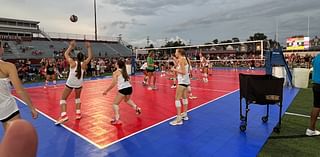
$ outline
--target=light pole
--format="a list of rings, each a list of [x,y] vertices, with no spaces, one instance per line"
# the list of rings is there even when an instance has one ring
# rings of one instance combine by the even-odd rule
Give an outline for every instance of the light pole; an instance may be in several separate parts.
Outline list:
[[[96,11],[96,0],[94,0],[94,11],[95,25],[95,39],[97,42],[97,24]]]

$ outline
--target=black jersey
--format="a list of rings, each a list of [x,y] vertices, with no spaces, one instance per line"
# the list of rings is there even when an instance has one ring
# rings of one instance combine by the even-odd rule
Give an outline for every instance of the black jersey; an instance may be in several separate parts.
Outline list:
[[[46,71],[47,75],[53,75],[55,73],[54,70],[54,65],[48,65]]]

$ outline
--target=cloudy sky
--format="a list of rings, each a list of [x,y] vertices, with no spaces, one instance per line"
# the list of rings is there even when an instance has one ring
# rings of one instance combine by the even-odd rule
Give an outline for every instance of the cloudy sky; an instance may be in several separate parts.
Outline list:
[[[147,35],[156,46],[160,46],[167,39],[181,39],[186,42],[190,42],[193,44],[202,44],[217,38],[220,40],[226,40],[234,37],[238,37],[242,40],[246,40],[249,36],[256,32],[262,32],[266,34],[271,38],[275,37],[277,25],[278,25],[279,39],[283,44],[286,37],[294,35],[307,35],[308,25],[308,15],[310,18],[310,36],[320,35],[320,0],[217,0],[97,0],[98,30],[98,34],[102,36],[118,36],[120,33],[126,41],[134,45],[145,46]],[[93,0],[0,0],[0,17],[24,19],[40,21],[41,28],[48,32],[56,32],[80,34],[94,34],[93,5]],[[69,16],[73,14],[77,15],[80,20],[76,23],[70,23]]]

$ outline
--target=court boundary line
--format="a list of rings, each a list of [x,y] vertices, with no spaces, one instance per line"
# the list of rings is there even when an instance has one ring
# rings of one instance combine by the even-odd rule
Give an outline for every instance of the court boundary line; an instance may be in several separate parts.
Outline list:
[[[59,125],[72,133],[77,136],[78,136],[89,143],[95,146],[99,149],[103,149],[102,146],[99,145],[92,141],[88,138],[82,135],[74,130],[63,124],[61,124]],[[56,120],[43,112],[37,109],[36,109],[38,113],[42,114],[45,117],[54,122],[56,122]],[[27,104],[19,98],[15,96],[12,96],[16,99],[22,103],[27,106]],[[58,127],[60,126],[55,126]]]
[[[231,91],[225,90],[216,90],[212,89],[204,88],[199,87],[191,86],[191,89],[205,90],[206,91],[217,92],[226,93],[234,91],[232,89]],[[160,83],[155,83],[158,85],[168,87],[170,88],[172,86],[164,84]],[[136,83],[140,83],[142,82],[136,81],[130,81]],[[172,89],[172,90],[176,90],[174,89],[176,88]]]
[[[175,115],[157,123],[143,129],[133,133],[129,135],[117,140],[106,145],[101,149],[104,149],[110,147],[112,145],[117,143],[134,136],[138,134],[148,130],[155,127],[172,119],[176,117],[176,115]],[[187,111],[189,112],[193,111],[199,108],[207,105],[222,98],[232,94],[240,90],[238,89],[235,90],[218,97],[211,100],[200,105],[189,110]]]
[[[286,115],[296,116],[299,117],[310,118],[311,116],[302,114],[287,112],[285,112]],[[320,119],[320,117],[317,117],[317,119]]]
[[[89,143],[95,146],[99,149],[101,150],[109,147],[114,144],[122,141],[126,139],[134,136],[138,134],[148,130],[159,125],[168,121],[176,117],[176,115],[175,115],[150,126],[133,133],[129,135],[119,139],[115,141],[110,143],[103,146],[99,145],[92,141],[88,138],[82,135],[74,130],[63,124],[59,125],[61,126],[75,135],[78,136]],[[204,106],[209,104],[220,99],[224,97],[232,94],[240,90],[239,89],[238,87],[236,90],[227,91],[219,90],[212,90],[203,88],[191,87],[194,88],[199,89],[212,91],[215,92],[220,92],[227,93],[204,103],[200,105],[189,110],[187,111],[190,112]],[[36,109],[38,112],[50,120],[54,122],[56,122],[56,120],[43,112],[37,109]],[[93,82],[98,81],[111,79],[109,78],[102,78],[104,79],[90,80],[85,81],[88,82]],[[27,105],[26,103],[19,98],[15,96],[14,95],[15,98],[24,104]],[[44,86],[34,86],[36,87],[31,87],[25,89],[27,89],[40,88]],[[62,83],[57,86],[63,86],[64,83]],[[165,86],[167,86],[164,84],[159,84]],[[136,82],[140,82],[138,81],[133,81]]]

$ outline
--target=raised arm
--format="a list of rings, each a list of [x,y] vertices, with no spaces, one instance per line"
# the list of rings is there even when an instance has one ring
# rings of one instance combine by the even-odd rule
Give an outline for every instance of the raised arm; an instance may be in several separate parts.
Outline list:
[[[88,53],[88,57],[84,62],[86,65],[90,62],[93,57],[92,47],[90,42],[86,42],[85,45],[85,46],[87,49]]]
[[[75,61],[71,58],[70,54],[74,48],[75,48],[76,44],[75,40],[72,40],[69,44],[69,46],[67,50],[66,50],[64,55],[67,61],[70,65],[71,66],[75,66]]]

